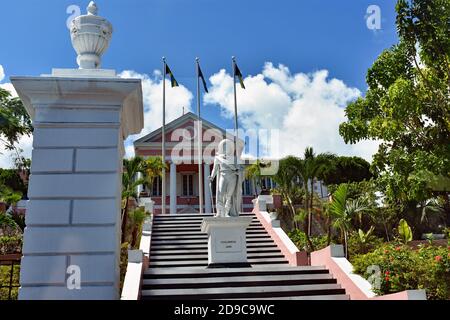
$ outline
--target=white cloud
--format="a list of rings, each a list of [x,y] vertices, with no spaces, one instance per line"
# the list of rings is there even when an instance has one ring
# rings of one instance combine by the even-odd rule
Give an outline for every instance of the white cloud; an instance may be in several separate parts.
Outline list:
[[[157,69],[153,74],[153,78],[151,78],[146,74],[141,74],[134,71],[126,70],[118,75],[123,78],[137,78],[142,79],[144,110],[144,128],[140,134],[131,136],[127,139],[125,148],[126,150],[127,157],[134,156],[134,150],[131,143],[138,138],[162,126],[162,81],[161,74]],[[167,123],[181,116],[184,108],[186,112],[191,110],[191,103],[193,98],[193,94],[188,89],[182,85],[172,88],[169,80],[166,80],[166,123]]]
[[[18,97],[17,93],[15,89],[11,83],[2,83],[4,84],[0,84],[0,88],[2,88],[10,92],[12,97]]]
[[[20,153],[20,156],[27,158],[31,158],[33,140],[33,136],[23,135],[25,136],[20,137],[18,142],[16,145],[17,149]],[[3,146],[0,150],[0,168],[14,168],[14,160],[17,156],[16,151],[3,150]]]
[[[270,61],[264,65],[262,72],[254,76],[245,77],[246,90],[241,89],[237,84],[238,106],[240,121],[245,129],[280,129],[279,152],[273,156],[302,155],[306,146],[313,146],[316,152],[331,152],[341,155],[355,155],[363,157],[370,161],[379,143],[372,141],[352,145],[346,145],[338,132],[339,124],[346,120],[344,110],[347,103],[359,97],[361,93],[358,89],[349,87],[342,81],[337,79],[330,79],[328,70],[322,70],[307,74],[303,73],[291,74],[288,68],[281,64],[276,67]],[[232,77],[223,70],[210,77],[211,86],[210,93],[204,96],[205,104],[218,104],[224,116],[232,118],[234,111],[234,107]]]
[[[3,81],[3,80],[5,77],[4,69],[2,65],[0,63],[0,82]]]
[[[0,83],[0,88],[4,89],[8,91],[12,94],[13,97],[17,97],[18,96],[16,91],[11,83],[4,83],[2,84]],[[2,65],[0,63],[0,82],[3,81],[5,78],[5,71]]]

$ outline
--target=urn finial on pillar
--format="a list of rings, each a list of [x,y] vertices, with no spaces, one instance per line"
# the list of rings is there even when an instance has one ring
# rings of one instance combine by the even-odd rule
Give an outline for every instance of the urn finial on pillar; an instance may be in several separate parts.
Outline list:
[[[97,15],[98,11],[98,8],[94,1],[91,1],[87,8],[87,14],[76,17],[72,22],[70,31],[72,43],[73,46],[78,55],[77,60],[80,69],[96,69],[100,68],[102,55],[107,49],[112,35],[113,29],[111,23],[105,19]]]

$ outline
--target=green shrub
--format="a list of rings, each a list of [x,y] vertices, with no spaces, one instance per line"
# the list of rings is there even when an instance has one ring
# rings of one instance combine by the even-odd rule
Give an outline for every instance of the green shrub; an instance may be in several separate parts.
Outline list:
[[[22,237],[23,236],[20,235],[16,236],[0,236],[0,255],[8,254],[19,253],[21,252],[22,244]]]
[[[383,244],[384,240],[375,236],[371,233],[356,232],[352,232],[349,236],[348,241],[348,249],[349,253],[348,255],[351,261],[353,256],[360,254],[364,254],[369,252],[379,247]]]
[[[386,244],[369,253],[361,255],[356,255],[352,260],[354,271],[367,279],[373,275],[367,267],[374,265],[379,266],[381,273],[380,289],[373,289],[378,294],[386,294],[398,292],[405,290],[422,289],[426,290],[428,299],[450,299],[450,265],[449,248],[425,245],[416,250],[404,245]]]
[[[297,247],[300,251],[301,250],[309,251],[305,233],[298,229],[296,229],[292,231],[287,234]],[[313,242],[314,248],[315,250],[319,250],[324,248],[327,247],[327,237],[326,235],[322,235],[320,236],[310,236],[312,244]]]
[[[120,261],[120,293],[122,290],[124,281],[127,269],[128,259],[128,255],[129,243],[123,243],[121,244]]]

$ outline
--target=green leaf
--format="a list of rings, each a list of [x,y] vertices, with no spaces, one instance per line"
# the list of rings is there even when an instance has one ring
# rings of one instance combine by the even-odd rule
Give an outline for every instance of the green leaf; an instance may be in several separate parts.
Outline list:
[[[403,243],[407,244],[409,242],[413,240],[412,231],[405,219],[401,219],[399,223],[398,230],[400,236],[403,242]]]

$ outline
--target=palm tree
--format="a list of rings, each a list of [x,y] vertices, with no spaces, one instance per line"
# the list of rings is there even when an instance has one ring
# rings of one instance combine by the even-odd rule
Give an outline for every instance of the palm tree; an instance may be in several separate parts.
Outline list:
[[[144,184],[150,189],[153,185],[154,179],[162,176],[162,171],[164,167],[164,164],[162,160],[162,157],[157,156],[155,157],[150,157],[144,160],[143,167],[145,183]]]
[[[256,162],[250,165],[245,168],[245,178],[251,180],[253,180],[253,182],[256,188],[260,187],[261,185],[261,168],[260,166],[261,164],[259,160],[256,160]]]
[[[294,200],[299,191],[298,184],[299,175],[297,170],[298,166],[299,159],[293,156],[288,156],[280,161],[278,170],[276,174],[273,178],[277,185],[277,189],[280,193],[282,197],[286,202],[290,210],[292,218],[296,227],[298,228],[297,222],[295,219],[297,212],[294,205]]]
[[[144,221],[147,216],[146,211],[142,208],[137,208],[129,213],[129,219],[130,219],[129,223],[131,230],[131,242],[130,244],[132,248],[136,248],[137,243],[140,230]]]
[[[302,170],[303,181],[307,196],[305,208],[308,212],[308,227],[307,231],[309,236],[311,235],[312,217],[314,194],[314,185],[315,179],[319,177],[322,173],[332,165],[332,161],[334,160],[336,156],[332,154],[328,153],[315,154],[312,147],[306,147],[304,154],[304,164]],[[308,192],[307,188],[309,182],[310,191]]]
[[[145,182],[145,178],[137,178],[137,174],[144,171],[144,161],[142,157],[137,156],[131,159],[123,159],[122,189],[122,198],[123,202],[122,215],[122,242],[126,241],[126,232],[128,213],[128,206],[129,200],[133,199],[137,199],[137,187]]]
[[[345,184],[341,184],[334,193],[330,204],[328,210],[334,220],[333,223],[334,228],[341,230],[341,239],[344,243],[346,257],[348,258],[348,233],[352,226],[352,218],[356,215],[368,210],[369,209],[365,203],[359,199],[355,200],[348,199],[348,186]]]

